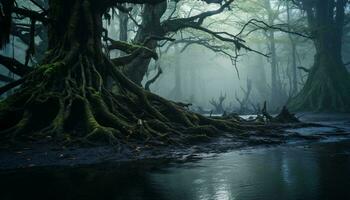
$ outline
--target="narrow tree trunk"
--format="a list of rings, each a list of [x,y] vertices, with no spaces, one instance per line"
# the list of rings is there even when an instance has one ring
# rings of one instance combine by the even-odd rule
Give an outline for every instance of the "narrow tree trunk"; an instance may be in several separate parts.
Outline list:
[[[175,65],[173,66],[175,71],[175,79],[174,94],[172,94],[173,98],[174,99],[179,100],[179,101],[183,99],[183,94],[182,78],[182,67],[180,57],[180,53],[181,55],[178,45],[175,45],[175,49],[176,53],[175,58]]]
[[[296,58],[296,51],[297,51],[296,47],[296,43],[294,39],[293,38],[292,34],[289,34],[290,43],[291,45],[292,63],[291,67],[292,77],[292,87],[291,95],[293,96],[297,93],[298,89],[297,71]],[[288,29],[290,32],[291,28],[290,29],[291,22],[291,12],[289,4],[289,2],[287,2],[287,17]]]
[[[292,88],[291,95],[295,95],[297,93],[298,89],[298,84],[297,73],[296,56],[296,45],[294,40],[292,38],[291,40],[291,45],[292,61],[291,69],[292,73]]]
[[[280,69],[278,67],[277,51],[275,35],[275,30],[271,29],[270,28],[267,32],[267,38],[270,50],[271,56],[270,54],[271,62],[271,86],[270,107],[271,111],[276,111],[276,109],[280,109],[286,102],[288,98],[282,84],[281,77]],[[267,10],[268,23],[270,26],[274,26],[274,24],[277,18],[276,12],[280,12],[277,10],[273,10],[271,0],[264,0],[266,12]]]
[[[261,98],[261,102],[266,101],[270,98],[271,98],[271,94],[270,93],[271,91],[268,86],[266,74],[266,70],[264,69],[264,65],[261,63],[264,63],[263,58],[262,56],[258,55],[259,56],[253,55],[251,56],[255,56],[257,57],[250,60],[255,60],[254,66],[254,76],[257,77],[253,79],[254,85],[257,89],[258,93],[259,93]],[[262,47],[259,45],[258,44],[257,49],[260,51],[262,51]]]
[[[198,89],[198,84],[197,86],[198,79],[197,75],[197,70],[196,66],[193,66],[188,69],[189,71],[188,70],[189,85],[189,97],[188,101],[191,103],[195,104],[196,102],[197,93]]]
[[[268,34],[270,51],[271,53],[271,66],[270,64],[271,70],[271,104],[272,106],[276,106],[278,104],[279,100],[278,91],[279,85],[277,79],[277,59],[276,50],[275,39],[273,30],[270,30]]]

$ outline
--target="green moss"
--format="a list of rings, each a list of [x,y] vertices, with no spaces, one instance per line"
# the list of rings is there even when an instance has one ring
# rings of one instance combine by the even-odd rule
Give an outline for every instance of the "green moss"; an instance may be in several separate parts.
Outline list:
[[[61,69],[62,71],[62,65],[63,67],[65,63],[63,62],[57,62],[53,63],[47,64],[40,66],[39,70],[42,71],[42,72],[45,77],[49,77],[53,74],[56,74],[60,72]]]
[[[147,47],[140,44],[131,44],[127,42],[123,41],[111,41],[112,45],[118,47],[118,49],[119,49],[126,52],[127,53],[131,53],[138,49],[142,49],[146,51],[155,58],[157,58],[157,54],[151,49]]]
[[[84,103],[84,108],[85,112],[84,114],[86,118],[87,127],[89,131],[92,131],[100,127],[100,126],[96,120],[91,110],[91,107],[89,103],[84,101],[83,99]]]
[[[127,42],[123,41],[112,41],[112,43],[111,41],[112,45],[119,46],[117,47],[124,51],[128,53],[132,53],[135,50],[142,47],[143,46],[131,44]]]

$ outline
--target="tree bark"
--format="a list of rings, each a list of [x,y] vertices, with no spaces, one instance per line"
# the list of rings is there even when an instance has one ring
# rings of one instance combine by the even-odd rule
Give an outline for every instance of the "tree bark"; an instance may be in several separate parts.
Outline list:
[[[133,42],[137,44],[142,44],[152,36],[162,36],[164,35],[160,20],[167,8],[167,2],[165,1],[156,5],[145,5],[142,15],[143,20],[137,33]],[[149,64],[151,60],[149,57],[145,58],[142,54],[133,60],[134,61],[129,64],[125,67],[123,71],[126,76],[135,83],[141,86],[141,83],[148,69]],[[158,44],[157,40],[150,39],[145,45],[148,48],[154,51]]]
[[[344,20],[344,7],[347,2],[342,0],[338,1],[330,0],[323,1],[319,0],[312,3],[304,3],[304,8],[307,12],[310,30],[314,33],[314,41],[316,52],[314,65],[310,71],[306,84],[297,96],[289,103],[289,107],[294,110],[311,111],[350,111],[350,80],[349,75],[342,61],[342,40]]]

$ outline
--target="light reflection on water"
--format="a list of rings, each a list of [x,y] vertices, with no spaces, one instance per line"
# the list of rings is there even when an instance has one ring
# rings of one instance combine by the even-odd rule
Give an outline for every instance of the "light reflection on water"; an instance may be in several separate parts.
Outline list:
[[[312,190],[317,190],[319,186],[319,171],[317,163],[317,156],[312,152],[299,148],[291,147],[289,148],[272,148],[249,151],[227,153],[210,159],[202,160],[198,163],[188,163],[184,166],[168,168],[166,173],[152,173],[150,176],[153,183],[160,186],[160,190],[165,194],[170,195],[170,199],[251,199],[270,198],[275,199],[282,198],[286,199],[291,194],[303,194],[313,192]],[[302,152],[303,156],[298,155]]]
[[[34,168],[30,170],[3,172],[0,175],[0,199],[59,199],[107,199],[144,200],[149,199],[162,200],[237,200],[264,199],[268,200],[279,199],[305,199],[309,200],[324,199],[350,199],[350,141],[344,141],[305,145],[250,149],[225,153],[190,162],[184,163],[140,162],[98,166],[92,167],[62,169],[44,168]]]

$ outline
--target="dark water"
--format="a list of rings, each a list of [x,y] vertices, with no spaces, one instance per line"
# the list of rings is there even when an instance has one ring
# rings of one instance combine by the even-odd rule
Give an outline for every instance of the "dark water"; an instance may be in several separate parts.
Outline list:
[[[316,144],[292,145],[280,147],[249,149],[214,155],[210,155],[205,158],[183,163],[170,163],[163,161],[157,161],[111,164],[80,168],[34,168],[25,170],[7,171],[0,172],[0,200],[15,199],[114,199],[137,200],[149,199],[160,200],[164,199],[171,200],[223,200],[230,199],[234,200],[277,199],[305,199],[309,200],[324,199],[346,200],[350,198],[350,140],[340,142],[325,142]]]

